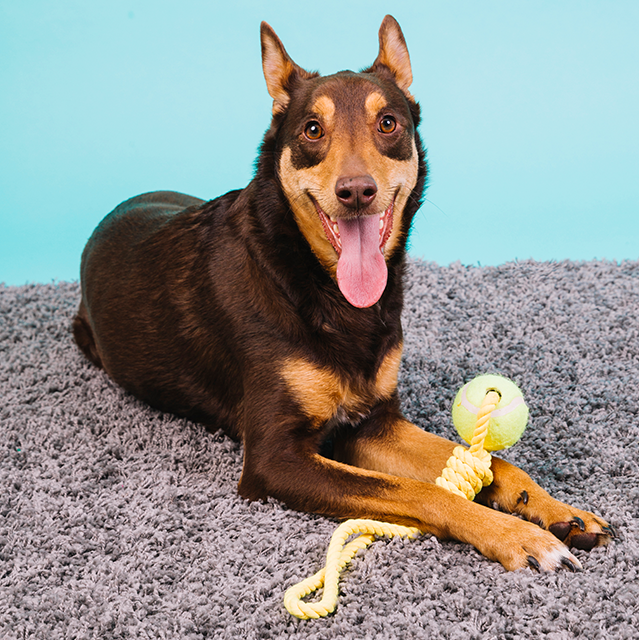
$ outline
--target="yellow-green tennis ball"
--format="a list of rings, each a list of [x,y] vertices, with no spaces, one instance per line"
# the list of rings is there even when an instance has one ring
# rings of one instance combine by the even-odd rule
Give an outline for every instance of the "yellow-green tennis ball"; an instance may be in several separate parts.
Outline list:
[[[483,447],[489,451],[500,450],[511,446],[519,440],[527,424],[529,411],[524,401],[522,392],[513,382],[506,378],[496,375],[480,375],[462,387],[458,393],[453,404],[452,412],[453,422],[461,438],[468,443],[471,441],[476,424],[478,411],[486,394],[493,389],[500,395],[500,400],[492,414],[489,422],[488,433]]]

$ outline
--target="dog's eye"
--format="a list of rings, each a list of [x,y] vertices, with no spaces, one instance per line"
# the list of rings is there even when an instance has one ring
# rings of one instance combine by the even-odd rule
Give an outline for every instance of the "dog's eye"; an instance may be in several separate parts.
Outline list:
[[[394,132],[397,126],[397,123],[394,117],[390,116],[384,116],[379,123],[379,131],[383,133],[388,134]]]
[[[312,121],[307,124],[304,132],[306,137],[311,140],[317,140],[324,136],[324,131],[320,124],[316,121]]]

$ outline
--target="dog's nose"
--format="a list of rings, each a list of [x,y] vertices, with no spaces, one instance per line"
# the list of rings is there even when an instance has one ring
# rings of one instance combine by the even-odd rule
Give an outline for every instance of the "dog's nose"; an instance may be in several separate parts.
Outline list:
[[[375,180],[369,175],[364,176],[350,177],[342,177],[337,180],[335,188],[336,195],[339,201],[348,208],[357,209],[363,208],[371,204],[375,197],[378,189]]]

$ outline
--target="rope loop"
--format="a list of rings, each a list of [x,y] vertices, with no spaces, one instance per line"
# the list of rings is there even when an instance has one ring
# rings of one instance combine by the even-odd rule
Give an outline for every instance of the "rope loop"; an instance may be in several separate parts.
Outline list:
[[[334,611],[338,600],[338,583],[340,573],[360,549],[366,548],[378,537],[389,537],[397,536],[413,538],[422,532],[417,528],[364,519],[351,519],[341,524],[334,533],[328,548],[325,567],[312,576],[288,589],[284,597],[284,604],[289,613],[301,619],[316,618],[323,617]],[[304,602],[302,599],[318,589],[324,586],[324,592],[320,601],[313,603]],[[346,540],[353,534],[358,535],[346,545]]]

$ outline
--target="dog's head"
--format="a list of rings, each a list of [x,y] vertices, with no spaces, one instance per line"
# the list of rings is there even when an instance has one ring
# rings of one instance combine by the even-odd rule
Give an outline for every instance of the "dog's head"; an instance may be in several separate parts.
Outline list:
[[[359,73],[345,71],[324,77],[305,71],[292,61],[278,37],[269,25],[262,23],[261,34],[263,68],[268,90],[273,99],[274,126],[277,130],[276,168],[282,188],[299,227],[317,258],[335,279],[345,298],[356,307],[370,307],[378,301],[387,285],[387,260],[403,245],[410,222],[406,205],[410,198],[419,199],[413,192],[418,182],[421,164],[417,133],[418,107],[408,89],[413,79],[408,51],[400,27],[391,16],[385,16],[379,32],[379,54],[371,67]]]

